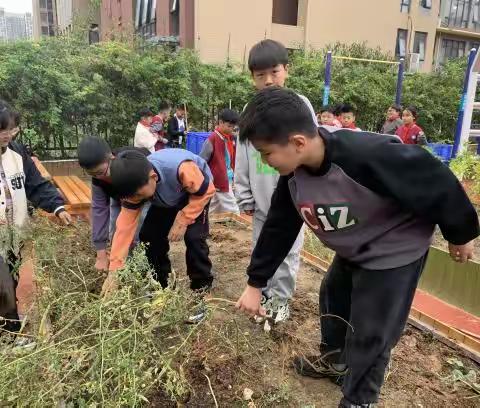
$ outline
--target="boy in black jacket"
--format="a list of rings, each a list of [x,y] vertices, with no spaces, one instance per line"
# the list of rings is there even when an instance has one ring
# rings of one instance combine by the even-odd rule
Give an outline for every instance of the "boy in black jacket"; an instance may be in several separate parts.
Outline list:
[[[0,335],[4,332],[17,332],[20,328],[20,324],[15,296],[17,281],[13,275],[13,271],[19,260],[19,254],[13,253],[14,235],[14,230],[23,228],[29,218],[27,200],[31,202],[34,207],[40,208],[59,217],[62,222],[67,225],[71,223],[71,217],[65,210],[63,200],[53,185],[41,176],[30,156],[24,147],[12,141],[15,126],[13,113],[10,107],[4,102],[0,100],[0,222],[1,228],[7,228],[10,233],[2,234],[0,265]]]
[[[267,88],[256,95],[243,113],[240,125],[240,139],[251,141],[264,160],[282,175],[272,199],[271,208],[248,267],[248,284],[236,306],[253,316],[260,313],[261,290],[287,254],[305,221],[322,242],[337,253],[320,289],[321,329],[321,356],[300,356],[295,359],[294,366],[300,374],[315,377],[329,377],[342,385],[343,397],[339,407],[368,407],[377,402],[391,350],[399,340],[407,319],[417,284],[425,263],[434,230],[437,223],[449,245],[450,254],[456,262],[465,262],[473,256],[473,240],[480,234],[477,214],[460,184],[448,168],[421,147],[404,145],[393,137],[343,129],[315,128],[308,110],[295,92],[278,88]]]

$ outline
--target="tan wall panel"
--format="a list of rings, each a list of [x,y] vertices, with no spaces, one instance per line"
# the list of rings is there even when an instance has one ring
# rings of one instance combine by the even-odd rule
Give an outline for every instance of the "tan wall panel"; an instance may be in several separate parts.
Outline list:
[[[245,50],[248,58],[248,51],[255,43],[271,35],[272,0],[195,0],[195,25],[196,29],[195,42],[195,48],[204,62],[213,63],[224,63],[229,55],[230,61],[243,62]]]

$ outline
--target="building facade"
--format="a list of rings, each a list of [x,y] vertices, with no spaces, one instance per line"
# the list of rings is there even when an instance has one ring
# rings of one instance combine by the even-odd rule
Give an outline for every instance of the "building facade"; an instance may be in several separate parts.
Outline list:
[[[271,38],[282,42],[290,49],[320,49],[337,42],[346,43],[364,42],[371,47],[378,47],[399,59],[404,57],[410,70],[427,72],[440,65],[447,59],[464,56],[469,49],[480,45],[480,0],[371,0],[367,1],[347,0],[340,2],[331,0],[103,0],[101,22],[104,39],[111,38],[110,34],[121,32],[135,33],[149,40],[172,43],[197,50],[202,61],[212,63],[237,62],[245,65],[249,49],[257,42],[265,38]]]
[[[32,39],[32,17],[31,13],[20,14],[18,13],[10,13],[6,12],[4,8],[0,8],[0,41],[12,41],[24,39]]]
[[[34,39],[37,40],[44,36],[54,36],[57,31],[57,15],[56,4],[55,0],[33,0],[32,4],[33,6],[33,29]]]

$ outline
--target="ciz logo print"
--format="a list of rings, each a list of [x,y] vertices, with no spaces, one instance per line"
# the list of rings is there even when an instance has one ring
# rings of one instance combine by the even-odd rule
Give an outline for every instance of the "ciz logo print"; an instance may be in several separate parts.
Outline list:
[[[306,204],[300,204],[300,213],[305,221],[313,230],[317,230],[320,228],[325,232],[331,232],[350,228],[356,225],[358,221],[352,214],[349,206],[345,204],[317,205]]]

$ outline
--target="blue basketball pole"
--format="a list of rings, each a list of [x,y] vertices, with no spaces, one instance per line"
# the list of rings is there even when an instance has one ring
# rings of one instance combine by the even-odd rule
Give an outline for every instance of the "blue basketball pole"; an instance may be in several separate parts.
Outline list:
[[[464,80],[463,89],[459,108],[454,141],[451,158],[456,158],[460,145],[461,136],[463,128],[463,122],[465,110],[465,105],[467,101],[467,95],[471,69],[476,55],[476,49],[472,48],[470,51],[468,58],[468,62]]]
[[[328,51],[327,54],[326,58],[325,75],[324,90],[323,99],[323,106],[325,106],[329,104],[330,87],[331,83],[331,75],[332,55],[332,51]]]
[[[403,85],[404,73],[405,65],[405,61],[402,57],[399,62],[398,73],[397,82],[396,93],[395,102],[397,105],[401,105],[402,97]]]

